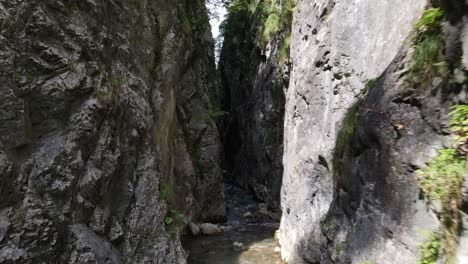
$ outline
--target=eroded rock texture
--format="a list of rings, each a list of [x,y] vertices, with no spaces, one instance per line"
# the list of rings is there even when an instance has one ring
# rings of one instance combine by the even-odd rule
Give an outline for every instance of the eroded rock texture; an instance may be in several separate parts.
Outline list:
[[[270,1],[260,2],[250,1],[235,1],[235,6],[244,4],[250,7],[243,11],[232,12],[226,22],[224,40],[219,65],[223,89],[223,109],[227,112],[222,130],[225,149],[226,168],[229,172],[232,180],[244,188],[253,192],[257,199],[264,201],[273,209],[278,209],[283,168],[282,164],[284,108],[285,103],[284,90],[289,83],[289,65],[287,60],[282,61],[280,57],[280,50],[287,33],[281,34],[270,39],[266,45],[259,44],[265,21],[265,13],[251,10],[260,10],[262,4],[267,5]]]
[[[185,263],[185,254],[180,245],[175,228],[162,224],[169,209],[185,214],[189,219],[218,219],[224,216],[223,196],[219,161],[220,143],[215,123],[208,115],[217,85],[214,70],[212,41],[203,1],[144,1],[93,1],[43,0],[39,1],[1,0],[0,8],[0,263]]]
[[[283,258],[290,263],[389,263],[416,263],[419,258],[419,245],[425,238],[424,231],[438,230],[437,208],[432,208],[422,194],[415,176],[415,170],[424,166],[425,161],[434,156],[436,149],[448,146],[451,138],[447,115],[449,106],[468,102],[467,89],[465,80],[448,80],[436,77],[424,85],[411,86],[404,80],[411,56],[410,37],[414,24],[420,17],[427,3],[423,1],[334,1],[322,0],[318,1],[300,1],[294,23],[291,54],[293,65],[290,86],[286,97],[284,173],[282,193],[282,216],[280,239]],[[448,17],[445,25],[446,57],[462,58],[454,44],[459,42],[463,20],[459,17],[451,21]]]

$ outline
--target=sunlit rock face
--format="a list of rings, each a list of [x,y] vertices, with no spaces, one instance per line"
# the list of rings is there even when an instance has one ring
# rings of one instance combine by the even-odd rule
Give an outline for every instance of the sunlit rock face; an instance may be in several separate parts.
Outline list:
[[[394,263],[416,263],[420,257],[419,246],[426,238],[423,231],[439,231],[439,220],[421,193],[414,171],[425,166],[425,162],[436,154],[436,150],[450,144],[448,112],[451,105],[467,103],[466,84],[454,81],[441,82],[436,78],[419,87],[410,87],[405,80],[405,74],[411,62],[411,33],[426,6],[426,1],[335,1],[299,1],[296,12],[291,47],[292,73],[286,101],[284,144],[284,171],[281,204],[283,213],[280,231],[281,254],[288,263]],[[459,33],[464,20],[459,19],[453,22]],[[455,35],[445,36],[449,47],[451,38],[458,39]]]
[[[217,89],[212,38],[203,1],[129,1],[125,0],[103,1],[41,1],[1,0],[0,5],[0,263],[98,263],[185,263],[185,254],[178,241],[177,228],[163,223],[164,219],[177,212],[192,220],[222,219],[225,215],[220,165],[220,143],[217,128],[210,115]]]

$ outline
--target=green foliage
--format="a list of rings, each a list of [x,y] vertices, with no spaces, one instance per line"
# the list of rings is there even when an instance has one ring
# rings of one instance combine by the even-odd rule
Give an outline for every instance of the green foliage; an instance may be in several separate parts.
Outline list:
[[[289,60],[290,48],[291,34],[293,19],[293,11],[295,7],[295,0],[283,0],[282,2],[281,11],[282,9],[280,22],[282,26],[283,37],[280,46],[280,61],[283,62]]]
[[[262,34],[261,43],[267,43],[270,39],[271,41],[272,37],[277,35],[280,30],[280,18],[278,14],[276,13],[270,13],[264,25],[263,31]]]
[[[451,108],[451,112],[448,114],[452,117],[450,123],[452,131],[455,133],[457,139],[457,143],[460,144],[466,144],[468,140],[468,105],[456,105]]]
[[[439,255],[441,246],[441,238],[440,234],[434,233],[428,233],[427,236],[426,242],[424,242],[421,246],[420,244],[419,250],[421,257],[421,259],[416,263],[419,264],[436,264],[438,259],[439,259]]]
[[[417,172],[417,177],[423,190],[431,199],[442,200],[446,199],[455,192],[459,192],[459,189],[466,171],[465,160],[463,156],[458,153],[455,149],[442,149],[438,151],[438,155],[431,161],[430,161],[425,169]]]
[[[426,10],[423,16],[416,24],[414,30],[413,44],[414,51],[412,58],[412,63],[408,71],[407,81],[412,84],[423,83],[431,79],[435,75],[437,74],[444,77],[448,76],[448,68],[442,53],[444,46],[444,41],[441,35],[443,17],[444,17],[443,11],[439,8],[431,8]]]
[[[180,231],[185,225],[185,216],[181,213],[175,210],[169,210],[165,218],[164,223],[169,233],[174,234]]]
[[[434,35],[425,37],[422,41],[414,45],[414,52],[412,58],[412,64],[409,70],[408,78],[416,82],[421,82],[425,81],[429,79],[436,73],[446,73],[441,71],[440,65],[444,65],[443,62],[444,58],[442,54],[442,50],[444,46],[444,42],[441,36]]]
[[[290,44],[291,38],[290,34],[287,36],[286,36],[280,48],[280,61],[283,62],[287,61],[289,59],[290,51]]]
[[[452,131],[457,135],[458,140],[455,144],[454,148],[443,149],[438,151],[438,155],[432,160],[428,162],[428,166],[424,169],[416,172],[417,178],[421,187],[428,197],[433,200],[440,200],[442,203],[442,211],[440,216],[442,228],[442,248],[444,253],[447,257],[447,263],[452,263],[456,253],[458,234],[460,224],[461,192],[464,177],[468,168],[465,154],[458,150],[461,145],[466,144],[467,129],[468,109],[467,105],[456,105],[451,108],[452,110],[449,115],[451,116],[451,125]]]
[[[268,16],[263,26],[262,31],[262,37],[260,41],[261,45],[265,45],[274,38],[278,37],[281,33],[280,50],[280,56],[282,61],[286,61],[285,58],[289,57],[290,39],[293,16],[294,2],[293,0],[285,0],[281,1],[281,6],[277,8],[277,1],[273,0],[270,0],[269,7],[267,8],[268,12]]]
[[[210,110],[204,115],[202,119],[205,120],[207,120],[212,119],[216,121],[218,119],[224,116],[229,114],[228,112],[217,109],[213,109],[211,110]]]
[[[423,37],[426,35],[438,35],[441,29],[441,25],[444,15],[443,10],[439,8],[431,8],[424,11],[422,18],[416,23],[414,30],[416,34],[416,38],[415,41],[418,42],[422,40],[417,38]]]
[[[253,5],[251,4],[249,0],[236,0],[230,3],[228,10],[228,14],[227,19],[222,22],[220,26],[220,32],[225,38],[229,38],[233,36],[239,37],[245,35],[250,28],[249,27],[252,21],[252,9]]]
[[[251,42],[255,42],[260,48],[264,48],[271,40],[276,38],[280,41],[279,45],[281,61],[286,61],[289,56],[289,46],[292,22],[294,4],[294,0],[285,0],[281,1],[281,6],[277,0],[235,0],[229,6],[227,19],[221,24],[220,29],[223,36],[227,39],[245,39]],[[255,37],[251,39],[251,30],[256,28]]]

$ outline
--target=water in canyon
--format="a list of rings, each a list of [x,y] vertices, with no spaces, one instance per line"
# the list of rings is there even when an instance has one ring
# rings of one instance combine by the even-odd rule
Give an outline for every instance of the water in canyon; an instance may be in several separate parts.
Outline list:
[[[279,253],[279,247],[278,243],[275,239],[275,231],[279,228],[278,218],[278,214],[267,210],[266,205],[255,201],[254,197],[243,190],[229,183],[226,188],[227,222],[220,225],[224,232],[218,235],[187,237],[183,240],[184,247],[189,254],[189,264],[278,264],[282,263]]]

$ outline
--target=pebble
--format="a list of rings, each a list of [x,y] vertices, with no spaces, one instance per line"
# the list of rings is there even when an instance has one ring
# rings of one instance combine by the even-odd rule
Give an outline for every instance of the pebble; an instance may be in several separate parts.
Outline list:
[[[234,250],[238,251],[243,249],[244,245],[243,243],[239,242],[237,242],[237,241],[233,243]]]
[[[274,252],[279,253],[281,252],[281,249],[279,247],[275,247],[274,250]]]
[[[252,217],[253,216],[251,212],[245,212],[247,213],[243,214],[243,217]]]
[[[233,244],[234,247],[243,247],[244,246],[243,243],[235,241]]]

